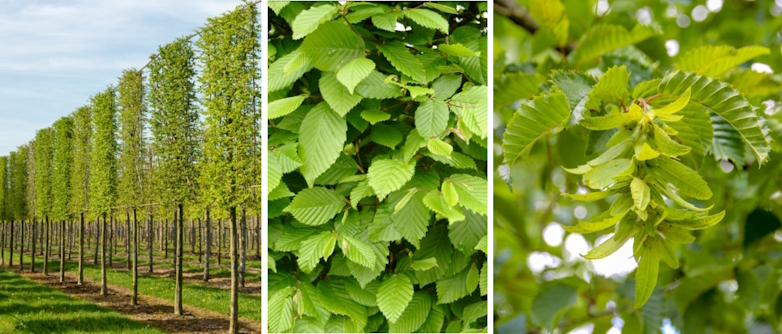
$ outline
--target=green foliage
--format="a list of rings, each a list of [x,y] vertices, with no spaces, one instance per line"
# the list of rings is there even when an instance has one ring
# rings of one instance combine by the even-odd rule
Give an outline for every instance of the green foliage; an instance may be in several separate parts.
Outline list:
[[[73,113],[73,165],[69,192],[70,196],[71,211],[76,214],[88,211],[90,170],[91,142],[93,134],[92,125],[92,108],[89,106],[82,106]]]
[[[119,180],[118,185],[120,190],[118,201],[119,205],[125,205],[134,207],[146,203],[145,191],[149,191],[144,161],[146,146],[144,135],[146,120],[146,107],[144,97],[145,93],[142,74],[134,69],[124,70],[117,87],[118,95],[118,101],[121,150],[119,158]]]
[[[72,117],[65,116],[53,124],[54,138],[53,169],[52,173],[53,219],[61,221],[68,220],[73,217],[71,209],[71,172],[73,168],[73,148],[74,144],[73,129],[74,125]]]
[[[53,186],[52,182],[53,170],[53,157],[54,149],[53,136],[54,134],[52,128],[46,128],[37,131],[36,135],[34,149],[34,166],[35,197],[34,195],[35,216],[41,218],[50,217],[52,213],[53,195],[52,196]]]
[[[9,177],[10,173],[9,158],[8,156],[0,156],[0,220],[9,220],[13,218],[11,218],[9,201],[11,199],[10,188],[10,182]]]
[[[751,302],[754,291],[779,288],[762,270],[777,270],[779,263],[773,255],[780,247],[770,236],[778,227],[762,213],[780,217],[780,152],[777,143],[779,86],[768,79],[778,76],[750,70],[751,62],[760,62],[778,70],[782,60],[765,39],[778,29],[778,23],[765,22],[769,8],[726,2],[721,10],[697,3],[609,3],[610,11],[590,1],[495,1],[495,119],[503,120],[494,142],[502,142],[502,151],[497,155],[494,193],[495,250],[504,256],[495,259],[495,327],[500,333],[551,331],[567,332],[589,324],[595,332],[606,332],[614,326],[611,314],[624,320],[623,332],[660,333],[664,317],[682,333],[746,333],[779,330],[778,312],[756,306],[777,304],[779,293],[770,293],[765,302]],[[722,288],[729,279],[738,282],[737,298],[727,298],[728,291]],[[702,22],[694,17],[703,13],[709,18]],[[747,27],[730,32],[727,27]],[[565,231],[559,240],[556,230]]]
[[[200,154],[197,135],[198,131],[198,114],[195,85],[195,55],[191,42],[183,37],[173,42],[159,48],[157,57],[150,64],[149,92],[150,110],[150,126],[157,163],[155,174],[155,191],[159,197],[161,205],[170,208],[194,199],[198,175],[194,164]]]
[[[11,197],[8,201],[9,205],[9,210],[14,220],[28,219],[27,210],[27,204],[26,200],[28,171],[27,166],[28,145],[23,145],[9,155],[9,173],[10,193]]]
[[[116,138],[117,128],[117,108],[115,98],[115,92],[113,87],[109,87],[104,91],[95,95],[91,98],[92,108],[92,125],[93,133],[91,137],[89,168],[89,211],[93,217],[109,213],[112,207],[117,203],[117,153],[118,147]]]
[[[486,239],[488,206],[486,176],[488,121],[486,64],[485,7],[477,3],[461,4],[391,2],[270,3],[270,30],[269,101],[269,278],[270,332],[442,332],[455,324],[464,329],[485,330],[487,282],[486,247],[478,247],[479,241]],[[411,29],[397,32],[397,24]]]

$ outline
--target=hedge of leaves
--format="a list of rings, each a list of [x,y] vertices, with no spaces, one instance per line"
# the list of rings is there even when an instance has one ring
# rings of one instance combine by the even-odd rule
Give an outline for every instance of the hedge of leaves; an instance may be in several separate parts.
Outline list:
[[[269,332],[435,332],[486,328],[487,136],[488,113],[487,98],[486,3],[338,3],[270,2],[269,125]]]

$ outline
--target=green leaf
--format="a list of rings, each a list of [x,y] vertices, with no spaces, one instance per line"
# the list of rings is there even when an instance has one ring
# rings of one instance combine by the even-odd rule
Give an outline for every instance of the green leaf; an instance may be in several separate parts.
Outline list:
[[[360,95],[351,93],[348,88],[338,81],[333,72],[324,72],[321,77],[319,83],[320,91],[324,99],[328,104],[339,116],[343,117],[364,98]]]
[[[756,57],[769,54],[771,50],[762,46],[749,46],[736,49],[732,46],[722,45],[718,46],[712,45],[703,45],[692,49],[680,57],[676,63],[676,68],[683,71],[692,72],[710,77],[718,77],[733,68]]]
[[[659,28],[641,25],[636,25],[633,29],[629,31],[622,26],[606,24],[600,24],[591,28],[581,40],[575,51],[568,57],[572,57],[572,63],[579,64],[598,58],[602,54],[615,50],[622,47],[632,45],[642,41],[650,37],[660,34]]]
[[[724,126],[714,126],[714,146],[715,156],[722,158],[718,154],[720,146],[735,146],[735,139],[743,140],[757,157],[760,166],[767,159],[770,148],[769,142],[761,128],[757,114],[751,104],[737,91],[725,83],[695,74],[676,71],[668,74],[662,80],[658,89],[658,94],[662,97],[680,97],[686,89],[692,89],[692,95],[689,101],[707,109],[712,115],[712,123],[719,122]],[[736,162],[743,161],[743,149],[726,152],[724,158],[728,158]]]
[[[609,186],[614,183],[616,178],[620,176],[630,175],[635,169],[635,164],[632,159],[626,159],[617,159],[601,165],[596,166],[584,174],[584,179],[586,183],[590,188],[598,190]]]
[[[405,75],[420,83],[426,83],[425,72],[423,65],[419,59],[414,56],[404,43],[394,40],[381,45],[376,45],[377,48],[393,66],[395,68]]]
[[[634,203],[635,208],[639,210],[645,210],[651,198],[650,193],[650,189],[648,185],[641,179],[634,177],[630,185],[631,193]]]
[[[625,95],[627,95],[627,89],[630,75],[627,71],[626,65],[609,68],[601,77],[599,81],[588,94],[587,108],[599,108],[602,102],[612,103],[618,106],[621,106]]]
[[[298,193],[289,206],[284,209],[285,212],[289,212],[301,223],[312,226],[316,226],[324,224],[334,217],[346,204],[343,197],[329,189],[321,187],[304,189]]]
[[[515,113],[512,119],[506,128],[503,138],[503,150],[506,163],[512,166],[519,160],[526,159],[533,146],[536,141],[564,123],[570,115],[570,111],[565,95],[560,92],[553,92],[553,93],[537,96],[530,102],[522,104],[521,109]]]
[[[293,325],[293,302],[291,298],[295,291],[293,287],[286,287],[273,294],[269,301],[269,313],[270,317],[269,322],[269,332],[277,333],[289,331]]]
[[[352,190],[350,194],[351,204],[352,207],[358,209],[358,203],[364,198],[375,194],[373,190],[369,185],[369,181],[367,180],[362,182],[361,182]]]
[[[403,138],[402,133],[394,127],[385,123],[380,123],[373,126],[371,132],[370,137],[374,142],[387,147],[393,149],[402,142]]]
[[[557,314],[562,310],[574,302],[577,294],[576,288],[559,282],[555,282],[544,286],[536,296],[532,302],[531,312],[531,316],[536,319],[539,323],[551,332],[555,326],[554,321]]]
[[[424,138],[429,138],[439,136],[447,127],[449,115],[448,106],[444,101],[436,100],[427,100],[419,105],[418,109],[415,112],[415,123],[418,133]]]
[[[318,282],[317,289],[317,295],[318,299],[327,310],[335,314],[347,316],[361,329],[366,325],[367,319],[367,308],[353,300],[349,295],[346,290],[342,280],[335,280],[322,280]]]
[[[363,242],[355,238],[344,235],[343,234],[340,246],[346,257],[353,262],[367,268],[371,268],[375,263],[376,259],[375,254],[371,247]]]
[[[435,137],[433,137],[428,140],[427,145],[428,150],[432,153],[438,155],[442,156],[449,157],[453,151],[453,147],[449,144]]]
[[[337,12],[337,6],[330,4],[326,4],[319,6],[313,6],[308,9],[301,12],[294,20],[292,26],[293,33],[292,38],[296,40],[303,38],[317,29],[319,25],[333,18]]]
[[[587,259],[593,260],[600,259],[604,258],[614,253],[626,243],[630,238],[634,236],[634,230],[632,229],[627,233],[626,233],[618,239],[613,237],[609,238],[599,245],[596,246],[586,254],[582,256]]]
[[[340,68],[336,75],[336,77],[348,90],[350,94],[353,94],[355,87],[369,75],[375,68],[375,64],[372,60],[365,58],[355,58]]]
[[[424,192],[416,191],[405,206],[393,213],[391,217],[395,230],[415,247],[418,248],[420,240],[426,235],[428,226],[431,216],[430,212],[426,207],[423,202],[425,196]]]
[[[375,160],[368,169],[368,180],[369,184],[373,189],[378,198],[382,200],[390,193],[399,189],[412,178],[415,172],[415,165],[392,159]]]
[[[480,55],[472,50],[459,43],[453,44],[438,44],[438,50],[451,56],[464,57],[476,57]]]
[[[313,32],[306,37],[299,48],[299,51],[305,52],[309,57],[314,67],[322,71],[335,71],[348,59],[358,58],[364,54],[364,40],[359,36],[343,21],[331,21],[322,24]]]
[[[310,237],[302,242],[299,251],[298,263],[303,272],[310,274],[318,264],[321,258],[326,258],[329,256],[324,256],[325,250],[329,249],[333,250],[334,245],[336,240],[334,234],[330,232],[325,232]]]
[[[424,231],[426,235],[420,242],[420,246],[414,254],[415,261],[423,260],[434,257],[439,265],[426,271],[416,271],[415,273],[419,283],[419,287],[435,282],[443,276],[447,271],[450,268],[453,250],[446,234],[447,232],[445,225],[436,225],[427,231]]]
[[[438,266],[436,259],[437,258],[426,258],[428,259],[414,261],[411,265],[411,268],[418,271],[424,271]]]
[[[342,152],[344,142],[346,141],[347,125],[344,119],[332,110],[329,107],[324,101],[315,106],[305,117],[300,128],[299,156],[302,163],[300,170],[311,188],[314,183],[315,179],[326,171],[335,162]]]
[[[488,293],[488,273],[487,262],[484,262],[483,266],[480,273],[480,279],[479,284],[481,296],[486,296]]]
[[[390,119],[391,115],[385,112],[378,110],[366,110],[361,112],[361,117],[368,122],[373,125],[377,123],[385,121]]]
[[[480,245],[480,241],[487,236],[488,223],[487,216],[474,213],[467,211],[465,214],[465,220],[460,222],[456,222],[448,226],[449,231],[448,236],[454,247],[466,255],[470,255],[476,251]]]
[[[424,325],[432,308],[432,301],[430,295],[425,291],[419,291],[414,294],[412,299],[408,304],[404,311],[397,321],[389,324],[389,331],[395,333],[412,333],[416,331]]]
[[[465,218],[464,214],[459,207],[451,207],[441,193],[437,191],[431,191],[424,197],[423,202],[429,209],[442,216],[448,219],[448,221],[452,224],[456,222],[463,221]]]
[[[285,116],[291,113],[299,107],[302,103],[308,96],[305,94],[295,96],[273,101],[268,104],[268,114],[269,119],[273,119]]]
[[[365,306],[372,307],[378,306],[377,302],[377,298],[378,288],[380,287],[380,283],[376,281],[367,284],[366,288],[362,288],[360,284],[354,279],[350,278],[344,280],[344,284],[347,291],[351,298],[360,304]]]
[[[658,151],[663,154],[671,157],[675,157],[687,154],[691,151],[691,148],[687,146],[678,143],[672,139],[670,137],[664,130],[655,124],[652,125],[654,126],[653,133],[653,142],[656,146]]]
[[[636,309],[641,308],[646,302],[652,294],[658,278],[659,262],[658,258],[648,245],[641,246],[641,252],[635,277],[636,281],[635,296],[634,305]]]
[[[446,180],[442,183],[441,190],[442,194],[449,206],[453,207],[458,203],[459,197],[457,192],[451,180]]]
[[[414,291],[412,282],[405,274],[396,274],[388,277],[384,280],[378,290],[377,297],[378,306],[381,312],[385,315],[388,320],[389,324],[395,324],[412,299]]]
[[[277,60],[269,67],[268,76],[269,76],[268,81],[269,92],[275,92],[283,89],[291,85],[296,81],[300,79],[304,74],[312,69],[312,63],[305,57],[305,64],[296,70],[288,73],[284,73],[284,69],[288,63],[297,58],[300,57],[300,51],[294,51]]]
[[[691,96],[691,89],[689,86],[680,97],[674,101],[660,108],[654,110],[654,115],[668,115],[676,113],[680,111],[686,107],[690,100]]]
[[[375,70],[372,70],[369,75],[356,86],[355,92],[366,98],[375,99],[389,99],[402,96],[401,89],[393,84],[385,82],[386,76]]]
[[[392,33],[396,31],[396,24],[398,19],[403,16],[403,13],[397,11],[394,11],[383,14],[378,14],[371,17],[372,24],[376,27],[383,30],[388,31]]]
[[[647,169],[661,182],[666,182],[674,185],[681,194],[697,199],[705,200],[712,197],[712,193],[707,184],[698,173],[687,167],[681,163],[673,159],[665,157],[657,158],[657,166]]]
[[[406,86],[406,88],[410,93],[411,98],[415,99],[419,96],[429,95],[433,95],[435,92],[433,89],[429,88],[414,86]]]
[[[306,53],[300,52],[296,52],[296,57],[287,62],[283,68],[283,75],[287,75],[291,73],[294,73],[308,66],[311,68],[311,63]]]
[[[465,174],[453,174],[450,178],[454,185],[459,196],[461,206],[473,212],[480,214],[488,214],[488,201],[487,197],[488,191],[487,182],[485,179]]]
[[[268,154],[268,164],[267,177],[268,183],[267,188],[269,189],[269,193],[276,188],[277,188],[281,181],[283,175],[281,166],[275,154]]]
[[[436,283],[436,287],[438,298],[438,304],[445,304],[454,302],[472,293],[477,287],[477,280],[475,281],[475,285],[468,285],[468,276],[470,276],[471,268],[466,268],[454,276],[447,278],[438,280]]]
[[[435,3],[436,2],[427,2],[423,4],[425,5],[424,6],[431,8],[436,9],[444,13],[451,14],[457,14],[457,13],[456,9],[448,5]]]
[[[692,230],[703,229],[708,228],[717,224],[723,219],[725,215],[725,211],[721,211],[720,213],[713,215],[704,217],[671,221],[667,221],[672,225],[688,230]]]
[[[435,12],[429,10],[423,9],[410,9],[404,11],[405,15],[412,20],[420,25],[428,28],[440,30],[444,35],[449,33],[448,29],[449,27],[448,21],[444,19],[441,15]]]

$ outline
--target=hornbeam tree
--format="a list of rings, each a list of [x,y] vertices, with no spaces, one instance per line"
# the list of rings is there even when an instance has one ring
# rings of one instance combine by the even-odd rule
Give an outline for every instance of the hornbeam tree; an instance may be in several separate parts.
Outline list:
[[[173,205],[178,213],[174,217],[176,230],[175,269],[175,279],[176,283],[174,309],[175,315],[182,315],[182,272],[184,204],[193,201],[197,177],[195,164],[198,154],[198,111],[194,83],[195,71],[194,52],[191,44],[186,38],[180,38],[174,42],[159,48],[159,54],[150,65],[150,86],[151,116],[150,123],[154,141],[154,146],[158,159],[157,172],[160,180],[165,183],[160,193],[163,208]]]
[[[53,198],[52,215],[54,220],[60,222],[59,247],[60,271],[59,276],[60,282],[64,282],[65,278],[65,222],[73,219],[70,202],[71,200],[70,192],[71,188],[71,172],[73,168],[73,131],[74,125],[73,118],[67,116],[60,119],[54,123],[54,145],[52,179],[52,194]]]
[[[28,240],[28,247],[31,252],[30,272],[34,272],[35,266],[35,255],[36,227],[37,223],[36,216],[36,212],[37,206],[36,202],[37,198],[36,181],[36,169],[35,148],[37,144],[35,140],[31,140],[27,145],[24,156],[26,160],[27,176],[26,181],[27,183],[24,196],[26,203],[26,215],[30,223],[28,227],[30,232]],[[22,256],[23,252],[19,254]]]
[[[96,94],[91,100],[93,110],[92,125],[94,133],[91,139],[90,163],[89,204],[90,212],[103,221],[101,231],[101,295],[107,295],[106,274],[106,250],[107,216],[117,201],[117,164],[116,160],[117,146],[115,135],[117,130],[116,107],[113,87],[109,87],[104,92]]]
[[[2,227],[0,227],[0,266],[5,264],[5,252],[6,236],[5,238],[6,230],[6,223],[9,219],[7,201],[10,196],[8,189],[9,184],[8,179],[8,156],[2,156],[0,159],[0,222],[2,222]],[[12,243],[10,247],[13,247]]]
[[[143,136],[145,116],[143,76],[140,72],[134,69],[124,71],[118,86],[119,97],[118,104],[120,111],[120,135],[122,144],[120,158],[120,173],[119,186],[122,190],[119,194],[119,205],[126,207],[126,234],[132,242],[128,243],[127,251],[130,255],[132,247],[132,273],[133,277],[131,305],[137,305],[138,285],[138,254],[139,250],[138,233],[137,207],[145,202],[144,192],[146,188],[146,175],[143,170],[145,145]],[[131,228],[130,224],[131,218],[131,210],[133,223]],[[131,262],[129,257],[128,266]]]
[[[85,222],[85,214],[89,201],[89,183],[90,141],[92,136],[91,117],[91,108],[87,106],[82,106],[73,113],[73,163],[69,193],[71,212],[79,215],[79,225],[78,230],[79,246],[78,285],[83,285],[84,238]]]
[[[38,131],[36,135],[34,155],[35,157],[35,218],[41,219],[43,237],[45,238],[44,261],[44,275],[48,275],[48,271],[49,241],[50,237],[49,232],[49,218],[52,212],[52,172],[53,142],[53,132],[51,128],[47,128]],[[31,267],[31,271],[34,271],[34,261]]]
[[[214,203],[219,209],[228,211],[230,218],[231,294],[230,333],[238,333],[238,296],[239,276],[238,269],[237,208],[247,205],[250,199],[250,188],[256,180],[254,171],[260,167],[255,161],[253,146],[259,136],[256,102],[259,95],[254,83],[259,79],[257,57],[260,47],[258,40],[259,22],[257,8],[253,5],[246,5],[230,13],[210,20],[202,30],[198,45],[201,51],[200,55],[204,70],[199,78],[205,107],[204,158],[203,168],[204,190],[209,203]]]

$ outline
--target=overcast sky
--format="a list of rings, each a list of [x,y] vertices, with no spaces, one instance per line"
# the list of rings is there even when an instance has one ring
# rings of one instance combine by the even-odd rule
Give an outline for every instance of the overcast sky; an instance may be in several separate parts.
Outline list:
[[[241,0],[0,0],[0,155],[6,155],[34,137],[36,130],[50,126],[55,121],[88,102],[90,96],[116,82],[123,69],[143,67],[159,46],[191,33],[205,22],[206,18],[218,15],[237,6]]]

